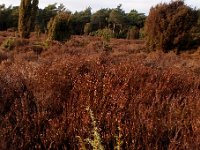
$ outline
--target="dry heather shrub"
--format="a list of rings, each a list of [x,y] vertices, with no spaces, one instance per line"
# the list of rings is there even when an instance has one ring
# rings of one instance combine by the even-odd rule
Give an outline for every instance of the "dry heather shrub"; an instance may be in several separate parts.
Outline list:
[[[187,49],[191,48],[192,37],[191,36],[191,29],[196,25],[198,18],[198,16],[197,11],[184,4],[184,1],[180,0],[176,1],[172,1],[170,4],[164,3],[158,4],[158,5],[152,8],[151,9],[148,17],[147,18],[145,25],[145,30],[147,41],[147,47],[151,50],[160,49],[164,51],[165,52],[167,52],[175,48],[179,50]]]
[[[71,34],[70,31],[70,18],[71,18],[70,14],[61,12],[61,13],[58,14],[53,18],[49,21],[48,26],[48,39],[51,40],[63,41],[69,39]]]
[[[106,150],[112,150],[117,144],[115,136],[119,134],[118,127],[120,126],[121,149],[198,149],[200,145],[200,140],[199,136],[200,132],[200,112],[199,108],[200,104],[200,76],[196,76],[188,68],[176,67],[170,64],[179,62],[180,58],[175,55],[169,56],[161,54],[157,56],[151,56],[151,61],[156,65],[147,65],[149,57],[134,55],[118,56],[106,55],[105,53],[89,59],[88,55],[84,54],[76,55],[71,55],[64,51],[56,50],[60,48],[55,46],[43,53],[39,57],[37,61],[16,60],[12,63],[8,64],[2,63],[0,66],[0,149],[78,149],[79,142],[76,136],[86,139],[94,128],[91,123],[91,117],[85,109],[88,105],[93,111],[101,142]],[[91,149],[91,145],[85,144],[86,149]],[[164,64],[168,62],[170,65]]]
[[[4,52],[0,52],[0,63],[4,60],[8,59],[7,53],[6,55]]]

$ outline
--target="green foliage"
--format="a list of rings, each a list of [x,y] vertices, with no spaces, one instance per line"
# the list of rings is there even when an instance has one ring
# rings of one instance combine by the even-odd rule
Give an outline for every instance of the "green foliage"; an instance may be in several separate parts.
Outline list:
[[[4,4],[2,5],[0,5],[0,30],[7,30],[8,28],[17,27],[18,21],[18,17],[19,15],[18,11],[19,7],[17,6],[18,7],[14,6],[16,7],[9,6],[7,9]]]
[[[104,148],[102,144],[101,145],[102,141],[98,130],[97,124],[96,126],[96,121],[93,113],[91,109],[88,107],[87,110],[90,116],[92,122],[91,122],[93,127],[92,134],[92,139],[89,138],[85,140],[90,144],[91,144],[91,145],[93,149],[94,150],[104,150]]]
[[[91,35],[99,36],[103,38],[104,41],[109,42],[110,42],[110,39],[114,37],[114,34],[112,30],[108,28],[103,28],[105,29],[100,29],[92,33]]]
[[[1,45],[1,48],[7,50],[12,50],[16,45],[16,39],[14,38],[10,38],[6,39]]]
[[[85,24],[90,22],[91,14],[92,14],[91,12],[91,8],[89,7],[84,10],[85,11],[75,12],[72,16],[71,21],[73,29],[72,27],[72,33],[77,35],[81,35],[84,34],[84,30]]]
[[[108,19],[110,23],[114,25],[114,24],[118,24],[123,25],[125,20],[125,13],[121,8],[122,5],[119,5],[119,6],[111,11]]]
[[[92,134],[91,133],[92,137],[93,138],[88,138],[84,140],[79,136],[77,136],[78,140],[79,140],[80,150],[86,150],[86,145],[84,141],[85,141],[91,145],[92,146],[92,150],[103,150],[105,149],[103,145],[102,146],[102,141],[101,137],[99,133],[99,130],[96,124],[96,122],[93,111],[89,108],[91,107],[87,107],[86,110],[87,110],[91,120],[91,123],[93,127]],[[122,138],[121,129],[122,128],[118,127],[118,135],[115,136],[116,141],[116,145],[115,145],[114,149],[119,150],[120,150],[123,143]]]
[[[108,26],[108,18],[111,11],[111,9],[101,9],[99,10],[93,14],[92,13],[90,24],[91,22],[91,30],[94,31],[99,30],[97,29],[102,29]]]
[[[127,36],[128,29],[135,25],[138,29],[142,28],[144,24],[145,16],[143,13],[139,13],[135,10],[131,10],[128,14],[122,9],[122,5],[119,5],[115,8],[111,9],[107,8],[103,8],[93,13],[91,12],[91,8],[89,7],[82,11],[78,11],[71,15],[71,26],[74,28],[71,28],[71,33],[75,35],[92,34],[90,33],[101,29],[108,28],[112,30],[114,34],[114,37],[119,38],[126,38]],[[38,9],[37,4],[38,6],[38,0],[21,0],[20,7],[16,6],[15,7],[9,6],[7,9],[4,4],[0,6],[0,30],[6,30],[13,27],[18,28],[21,37],[28,38],[31,31],[33,33],[35,24],[37,24],[41,32],[47,33],[48,23],[50,19],[54,17],[58,14],[62,12],[71,14],[71,12],[65,8],[63,4],[58,5],[58,3],[50,4],[43,9]]]
[[[29,38],[31,30],[32,28],[33,30],[35,22],[38,6],[39,0],[21,0],[21,2],[19,12],[18,29],[20,37],[23,38]]]
[[[114,37],[114,34],[112,30],[108,28],[103,28],[105,29],[100,29],[96,31],[91,33],[90,35],[92,35],[102,37],[103,41],[103,49],[108,52],[110,52],[112,49],[113,48],[109,45],[110,39]]]
[[[145,24],[145,31],[147,38],[147,47],[149,50],[160,49],[164,51],[165,52],[167,52],[173,49],[181,50],[190,48],[192,39],[191,36],[191,29],[196,25],[198,17],[197,12],[197,11],[184,4],[184,2],[179,0],[180,1],[174,1],[168,4],[164,3],[165,4],[159,4],[153,8],[151,8],[150,12]]]
[[[55,4],[50,4],[43,9],[39,9],[38,11],[37,18],[37,23],[39,24],[41,31],[41,32],[45,32],[47,28],[47,25],[51,18],[55,17],[58,13],[63,12],[67,12],[65,6],[62,4],[61,4],[57,6],[57,3],[53,3]]]
[[[145,25],[144,24],[146,17],[144,14],[145,13],[139,13],[135,10],[131,10],[127,15],[127,20],[129,25],[134,26],[136,26],[137,28],[141,28]]]
[[[114,9],[110,12],[108,20],[109,24],[109,29],[110,27],[113,31],[114,34],[115,32],[115,37],[118,38],[122,37],[121,36],[122,31],[126,23],[126,16],[125,12],[121,9],[121,5],[118,6],[118,7]]]
[[[60,13],[50,20],[48,24],[48,40],[52,40],[63,41],[70,38],[71,35],[70,30],[70,23],[71,15],[69,13],[65,13],[64,12]]]
[[[84,140],[92,146],[92,150],[104,150],[104,146],[101,144],[102,142],[101,136],[100,136],[97,125],[96,126],[96,121],[93,113],[91,109],[89,108],[91,107],[87,107],[86,110],[87,110],[91,120],[91,123],[93,127],[92,134],[91,133],[92,137],[93,138],[88,138]],[[80,136],[77,136],[80,145],[82,150],[86,150],[86,147],[84,142]]]

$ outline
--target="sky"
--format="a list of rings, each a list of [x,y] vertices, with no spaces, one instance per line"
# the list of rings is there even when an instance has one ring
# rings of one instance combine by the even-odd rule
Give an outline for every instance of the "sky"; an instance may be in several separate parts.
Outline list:
[[[133,9],[134,9],[141,13],[146,13],[144,14],[148,15],[150,8],[155,5],[162,2],[169,2],[172,0],[40,0],[39,3],[39,7],[42,8],[43,8],[49,4],[53,4],[55,3],[60,4],[60,3],[64,4],[66,8],[73,12],[77,10],[78,11],[84,10],[85,9],[90,6],[91,7],[93,12],[102,8],[115,8],[120,4],[122,4],[122,9],[128,12]],[[7,8],[10,5],[14,6],[18,6],[20,4],[20,0],[0,0],[0,4],[5,4]],[[190,6],[194,8],[196,7],[198,10],[200,7],[200,0],[185,0],[185,3]]]

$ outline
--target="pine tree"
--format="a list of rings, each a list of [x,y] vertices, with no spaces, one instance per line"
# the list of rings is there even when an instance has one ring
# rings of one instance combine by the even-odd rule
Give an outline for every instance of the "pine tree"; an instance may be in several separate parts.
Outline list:
[[[19,12],[18,29],[19,33],[21,38],[29,38],[31,30],[32,29],[34,28],[35,20],[37,12],[39,0],[21,0],[20,8]]]

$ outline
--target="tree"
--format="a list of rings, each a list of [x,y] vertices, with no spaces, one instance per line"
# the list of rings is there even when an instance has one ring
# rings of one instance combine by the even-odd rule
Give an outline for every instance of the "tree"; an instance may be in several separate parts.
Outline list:
[[[138,13],[137,10],[133,10],[135,9],[132,10],[127,14],[128,24],[132,26],[136,26],[137,28],[141,28],[145,25],[144,24],[146,17],[144,14],[145,13]]]
[[[53,3],[55,4],[51,4],[47,6],[43,9],[39,9],[38,11],[37,18],[37,23],[39,24],[40,28],[41,31],[44,32],[46,31],[48,22],[49,22],[51,18],[55,17],[57,15],[58,11],[57,6],[56,8],[57,3]]]
[[[52,40],[63,41],[70,38],[71,34],[70,27],[70,23],[71,15],[68,13],[62,12],[58,14],[53,18],[49,21],[48,26],[48,40]]]
[[[8,30],[6,29],[14,27],[17,28],[18,18],[18,7],[15,7],[9,6],[7,9],[4,4],[2,5],[0,5],[0,30]]]
[[[63,12],[67,11],[66,10],[65,6],[61,3],[58,7],[58,9],[57,7],[58,13]]]
[[[92,13],[91,20],[91,30],[94,31],[99,30],[97,29],[102,29],[108,26],[108,21],[109,15],[111,11],[110,9],[101,9],[99,10],[93,14]]]
[[[10,26],[7,27],[9,28],[13,27],[16,28],[17,31],[18,24],[19,12],[19,6],[14,6],[16,7],[12,7],[12,11],[10,15],[11,15],[11,22]]]
[[[34,28],[35,21],[38,7],[39,0],[21,0],[21,2],[19,12],[18,29],[20,37],[23,38],[29,38],[31,30]]]
[[[73,29],[73,34],[80,35],[84,34],[84,30],[85,24],[90,22],[91,14],[92,14],[91,11],[91,7],[86,8],[84,11],[79,12],[75,12],[72,16],[71,20]]]
[[[198,16],[197,11],[184,4],[184,1],[179,0],[177,1],[173,1],[169,4],[165,3],[158,4],[158,5],[152,8],[151,9],[148,17],[147,18],[145,25],[145,29],[147,40],[147,46],[150,50],[159,49],[164,50],[162,51],[167,52],[173,49],[181,50],[190,48],[192,39],[190,38],[192,37],[190,32],[191,30],[196,24],[198,20]]]
[[[109,27],[112,28],[113,32],[115,35],[115,37],[120,37],[120,35],[122,32],[123,27],[125,24],[126,15],[124,11],[121,8],[122,5],[120,5],[122,4],[118,5],[116,9],[114,9],[110,12],[108,20],[110,25]]]

